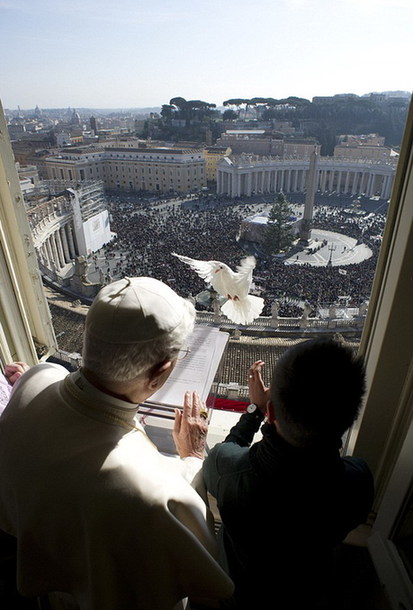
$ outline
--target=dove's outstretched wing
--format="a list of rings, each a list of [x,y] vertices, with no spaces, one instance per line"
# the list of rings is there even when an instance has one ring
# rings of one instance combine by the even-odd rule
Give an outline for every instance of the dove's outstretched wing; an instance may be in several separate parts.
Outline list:
[[[240,263],[236,268],[237,273],[241,276],[245,278],[251,274],[252,276],[252,270],[255,268],[256,264],[256,260],[254,256],[248,256],[240,261]]]
[[[188,265],[206,282],[211,284],[213,280],[213,274],[214,266],[213,261],[204,261],[190,258],[176,253],[172,253],[172,255],[180,259],[180,260]]]
[[[252,280],[252,272],[256,265],[256,260],[254,256],[249,256],[241,260],[240,264],[236,267],[236,273],[234,276],[234,280],[237,287],[238,294],[242,298],[246,297],[249,292]]]

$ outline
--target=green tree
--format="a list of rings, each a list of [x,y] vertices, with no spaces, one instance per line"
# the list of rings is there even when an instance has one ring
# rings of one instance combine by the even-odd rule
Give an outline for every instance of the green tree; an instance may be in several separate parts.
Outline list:
[[[164,104],[163,106],[162,104],[161,115],[165,120],[170,121],[172,118],[173,114],[174,106],[173,106],[169,104]]]
[[[248,104],[248,100],[241,98],[232,98],[224,101],[223,104],[224,107],[229,106],[235,106],[237,109],[238,118],[240,118],[241,108],[245,103],[245,109],[244,114],[245,116]]]
[[[237,120],[238,116],[238,115],[235,111],[231,109],[228,109],[223,112],[222,119],[225,121],[232,121]]]
[[[291,214],[289,203],[285,196],[281,191],[278,195],[269,212],[264,243],[264,248],[267,254],[276,254],[286,250],[290,247],[294,239],[291,226],[289,221]]]

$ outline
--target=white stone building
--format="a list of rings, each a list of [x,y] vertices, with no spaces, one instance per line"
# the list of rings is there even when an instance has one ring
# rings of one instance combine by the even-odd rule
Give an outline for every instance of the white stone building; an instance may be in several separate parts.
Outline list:
[[[255,194],[284,192],[285,193],[295,192],[300,193],[305,192],[309,167],[309,160],[287,159],[278,159],[270,157],[259,157],[245,154],[238,157],[227,157],[220,162],[217,167],[217,194],[233,197],[242,196],[251,196]],[[397,163],[396,159],[387,161],[355,160],[338,159],[329,157],[320,157],[317,162],[315,190],[324,193],[332,193],[353,195],[376,196],[382,199],[388,199],[390,195]]]

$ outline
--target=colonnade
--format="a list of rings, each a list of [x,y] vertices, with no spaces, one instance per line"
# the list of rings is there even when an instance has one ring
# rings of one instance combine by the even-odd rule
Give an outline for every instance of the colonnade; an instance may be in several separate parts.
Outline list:
[[[231,197],[244,196],[249,196],[260,193],[274,193],[282,191],[286,193],[305,192],[309,166],[309,162],[305,160],[298,161],[278,161],[251,161],[247,164],[243,163],[221,164],[217,166],[217,194],[226,195]],[[322,193],[333,193],[354,195],[363,195],[369,197],[377,196],[381,199],[389,199],[395,172],[396,164],[358,162],[346,163],[329,159],[325,160],[321,158],[317,162],[315,188]]]
[[[68,222],[47,235],[38,248],[38,252],[43,263],[47,268],[59,270],[64,267],[79,255],[76,240],[73,224]]]
[[[78,247],[75,230],[73,222],[73,209],[69,199],[65,196],[59,196],[27,208],[27,214],[32,233],[34,244],[40,261],[46,267],[53,270],[58,271],[63,268],[79,255]]]

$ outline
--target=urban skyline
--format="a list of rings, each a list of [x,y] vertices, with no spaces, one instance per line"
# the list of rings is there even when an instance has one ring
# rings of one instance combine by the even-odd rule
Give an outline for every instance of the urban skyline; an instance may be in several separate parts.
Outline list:
[[[325,0],[262,0],[257,9],[248,0],[212,0],[208,3],[194,3],[187,0],[140,0],[120,0],[116,3],[105,0],[73,0],[56,3],[49,0],[0,0],[0,51],[5,59],[0,77],[0,99],[5,108],[64,108],[134,108],[159,107],[175,96],[204,100],[220,106],[224,100],[233,97],[249,98],[257,96],[280,98],[294,96],[306,98],[341,93],[363,94],[376,91],[411,90],[410,76],[403,60],[413,53],[410,31],[413,14],[413,4],[408,0],[336,0],[332,3]]]
[[[4,110],[15,115],[18,110],[25,114],[29,114],[39,110],[45,113],[55,114],[61,116],[62,114],[69,115],[69,113],[78,112],[83,113],[83,119],[86,120],[91,112],[95,112],[104,116],[107,114],[114,114],[147,115],[151,113],[159,113],[162,109],[162,103],[156,106],[142,107],[124,107],[120,106],[112,107],[91,107],[81,106],[73,107],[69,105],[62,107],[39,106],[38,104],[32,107],[22,107],[19,103],[15,108],[3,106]],[[412,94],[410,91],[399,90],[392,91],[383,91],[367,92],[358,96],[360,98],[369,98],[370,96],[383,95],[389,99],[393,99],[410,98]],[[356,94],[348,93],[332,93],[331,98],[343,99],[347,97],[349,98]],[[222,102],[216,105],[216,111],[223,112],[229,108],[235,108],[235,105],[224,106]],[[313,97],[317,98],[317,95]]]

